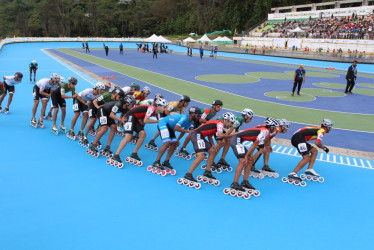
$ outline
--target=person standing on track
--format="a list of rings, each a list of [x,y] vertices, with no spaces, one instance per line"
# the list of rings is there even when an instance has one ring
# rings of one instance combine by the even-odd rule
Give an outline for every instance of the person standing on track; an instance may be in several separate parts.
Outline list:
[[[106,44],[105,49],[106,56],[108,56],[109,50],[109,48]]]
[[[355,60],[351,66],[348,69],[346,76],[347,83],[345,91],[346,94],[352,94],[352,89],[354,88],[355,82],[357,78],[357,61]]]
[[[313,170],[313,166],[317,156],[318,150],[306,142],[315,139],[315,145],[319,148],[323,149],[327,154],[329,151],[329,149],[321,143],[322,139],[325,134],[330,132],[333,126],[332,120],[327,119],[323,119],[320,127],[315,127],[311,126],[302,128],[295,132],[291,139],[291,144],[295,147],[302,157],[302,160],[298,164],[294,170],[287,177],[295,180],[302,181],[302,179],[296,175],[308,162],[309,163],[308,168],[304,173],[315,176],[320,176]]]
[[[35,83],[36,79],[36,72],[38,68],[38,62],[37,64],[36,60],[31,60],[33,61],[29,64],[30,78],[30,82],[32,82],[32,73],[34,73],[34,77],[33,80]]]
[[[290,95],[294,96],[294,92],[295,92],[297,86],[297,95],[300,95],[301,84],[305,83],[305,79],[306,77],[304,68],[303,70],[303,65],[299,65],[301,66],[297,69],[296,70],[294,74],[293,85],[292,94]]]
[[[123,55],[123,46],[122,42],[119,46],[120,54],[121,55]]]
[[[88,43],[86,40],[85,45],[86,52],[87,54],[87,50],[89,54],[90,52]]]
[[[200,58],[202,59],[202,58],[204,54],[204,50],[202,46],[201,45],[199,50],[200,54]]]
[[[1,106],[2,102],[7,94],[7,92],[9,92],[8,103],[4,111],[4,112],[6,115],[9,111],[9,107],[12,101],[13,96],[15,92],[15,84],[18,84],[22,82],[23,74],[19,72],[17,72],[13,75],[15,76],[3,76],[3,83],[5,90],[5,92],[1,95],[0,102],[0,112],[2,111],[2,107]]]

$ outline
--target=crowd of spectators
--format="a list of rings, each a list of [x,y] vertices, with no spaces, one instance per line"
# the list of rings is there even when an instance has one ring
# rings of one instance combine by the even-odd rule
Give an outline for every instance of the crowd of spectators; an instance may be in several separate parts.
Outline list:
[[[374,39],[374,15],[360,16],[354,15],[346,17],[333,17],[327,18],[311,19],[304,21],[288,20],[284,20],[284,22],[273,24],[266,23],[257,29],[262,31],[262,37],[273,36],[278,33],[279,37],[294,38],[292,37],[305,38],[340,39]],[[305,32],[295,33],[289,31],[298,27]],[[272,33],[274,35],[268,35]]]

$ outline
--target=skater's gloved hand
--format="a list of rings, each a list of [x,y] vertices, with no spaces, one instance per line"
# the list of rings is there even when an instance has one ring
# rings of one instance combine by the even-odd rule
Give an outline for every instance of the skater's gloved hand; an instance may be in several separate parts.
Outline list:
[[[329,153],[329,149],[326,147],[324,147],[323,150],[327,153]]]

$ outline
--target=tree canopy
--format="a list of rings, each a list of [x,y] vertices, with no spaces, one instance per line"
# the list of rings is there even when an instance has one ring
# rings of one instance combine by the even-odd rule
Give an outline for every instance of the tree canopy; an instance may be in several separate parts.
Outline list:
[[[166,35],[171,34],[184,34],[192,32],[200,34],[217,30],[247,30],[265,19],[272,7],[318,2],[322,1],[282,0],[0,0],[0,37],[27,36],[72,37],[83,36],[118,37],[141,36],[147,36],[154,33]]]

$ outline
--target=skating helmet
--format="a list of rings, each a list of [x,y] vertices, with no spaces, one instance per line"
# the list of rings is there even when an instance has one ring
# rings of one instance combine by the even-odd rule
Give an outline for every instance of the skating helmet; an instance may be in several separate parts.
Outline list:
[[[227,113],[224,113],[222,117],[223,117],[223,119],[227,120],[232,123],[234,123],[236,120],[235,115],[230,112],[225,112]]]
[[[131,86],[133,88],[138,91],[140,90],[140,85],[136,83],[132,83]]]
[[[60,83],[65,83],[65,78],[61,76],[60,77]]]
[[[323,119],[321,123],[322,126],[327,127],[333,127],[333,122],[329,119]]]
[[[147,94],[148,96],[151,92],[151,89],[148,87],[144,87],[142,91],[143,92]]]
[[[275,118],[269,117],[265,120],[265,125],[271,127],[275,127],[279,126],[279,123],[278,122]]]
[[[51,78],[53,80],[58,83],[60,82],[60,76],[58,74],[54,73],[52,73]]]
[[[184,101],[188,103],[190,102],[190,98],[187,96],[186,95],[182,95],[181,98],[182,99],[179,101]]]
[[[218,105],[223,106],[223,102],[220,100],[214,100],[212,104],[213,105]]]
[[[95,88],[100,89],[98,90],[104,91],[105,89],[105,85],[103,83],[99,82],[95,84]]]
[[[16,72],[14,76],[20,78],[18,79],[22,79],[23,78],[23,74],[20,72]]]
[[[157,98],[155,102],[157,106],[158,105],[165,106],[165,108],[168,104],[168,103],[165,99],[161,98],[158,99]]]
[[[130,106],[134,106],[136,102],[135,97],[132,95],[126,95],[124,98],[124,102],[128,103]]]
[[[195,113],[197,115],[201,115],[201,109],[199,107],[193,106],[189,108],[189,113]]]
[[[111,82],[107,81],[106,80],[105,86],[109,88],[113,87],[112,86]]]
[[[74,85],[76,85],[78,81],[76,77],[74,77],[72,76],[68,78],[68,82],[69,82]]]
[[[279,121],[279,125],[288,129],[290,128],[290,122],[285,119],[280,119]]]
[[[36,60],[32,60],[32,62],[30,62],[34,65],[35,65],[37,64]]]
[[[246,115],[250,118],[253,118],[254,114],[254,112],[250,109],[246,109],[248,108],[245,109],[242,111],[242,115]]]
[[[154,99],[156,100],[157,99],[162,99],[165,97],[161,94],[156,94]]]

